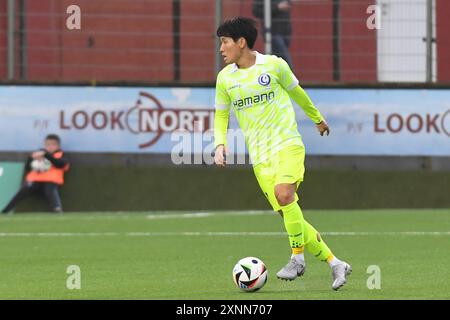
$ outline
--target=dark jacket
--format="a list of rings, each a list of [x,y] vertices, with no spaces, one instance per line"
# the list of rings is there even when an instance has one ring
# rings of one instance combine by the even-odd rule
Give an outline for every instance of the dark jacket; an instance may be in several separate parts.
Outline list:
[[[272,18],[272,34],[277,34],[290,37],[291,33],[291,24],[290,11],[282,11],[278,9],[278,4],[284,0],[271,0]],[[263,22],[264,18],[264,0],[253,0],[252,11],[255,17],[260,18]]]
[[[40,149],[40,151],[45,151],[45,153],[44,158],[45,158],[50,161],[51,164],[60,169],[64,168],[65,166],[69,164],[68,159],[63,156],[59,158],[55,158],[52,153],[47,152],[45,149]],[[34,159],[30,156],[29,156],[25,164],[25,174],[31,171],[31,163]],[[60,152],[63,150],[58,150],[54,153]]]

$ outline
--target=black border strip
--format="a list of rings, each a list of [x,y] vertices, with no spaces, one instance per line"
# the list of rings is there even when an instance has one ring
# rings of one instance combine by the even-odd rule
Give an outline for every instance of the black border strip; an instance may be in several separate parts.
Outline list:
[[[340,81],[340,21],[339,17],[340,13],[340,0],[333,0],[333,10],[332,14],[333,24],[333,81]]]
[[[0,86],[37,86],[60,87],[84,87],[88,86],[99,87],[149,87],[168,88],[181,87],[204,88],[214,88],[215,84],[212,82],[194,83],[176,82],[149,82],[111,81],[102,81],[93,83],[89,81],[70,82],[50,81],[14,81],[0,80]],[[450,83],[434,83],[430,84],[424,83],[395,83],[393,82],[379,83],[312,83],[301,83],[301,86],[305,88],[341,89],[427,89],[450,89]]]
[[[174,74],[173,78],[176,82],[180,80],[180,29],[181,9],[181,5],[180,0],[173,0],[172,4],[173,6],[172,10],[173,18],[172,16],[173,22],[173,56]]]

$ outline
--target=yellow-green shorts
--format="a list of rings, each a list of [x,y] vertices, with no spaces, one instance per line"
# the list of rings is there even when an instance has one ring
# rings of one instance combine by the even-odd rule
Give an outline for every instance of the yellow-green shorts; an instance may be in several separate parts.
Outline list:
[[[277,154],[266,161],[258,164],[253,167],[255,175],[262,191],[275,211],[282,210],[275,196],[275,186],[283,183],[296,184],[296,190],[303,180],[305,169],[304,165],[305,153],[304,146],[294,145],[280,150]],[[299,200],[297,193],[295,195],[295,201]]]

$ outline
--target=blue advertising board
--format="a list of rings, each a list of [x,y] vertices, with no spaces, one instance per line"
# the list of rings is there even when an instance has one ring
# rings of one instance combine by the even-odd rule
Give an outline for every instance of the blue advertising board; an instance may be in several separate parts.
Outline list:
[[[1,86],[0,91],[0,151],[30,151],[39,148],[46,134],[55,133],[61,136],[64,150],[76,152],[153,153],[170,153],[180,149],[180,137],[189,135],[191,151],[211,151],[214,114],[214,88],[84,87]],[[380,89],[307,89],[308,93],[327,121],[331,129],[331,135],[321,138],[315,127],[298,106],[295,107],[299,129],[309,154],[324,155],[377,155],[450,156],[450,90]],[[246,153],[245,149],[235,147],[234,145],[242,146],[243,137],[238,129],[238,125],[232,111],[229,127],[230,131],[230,148],[236,153]]]

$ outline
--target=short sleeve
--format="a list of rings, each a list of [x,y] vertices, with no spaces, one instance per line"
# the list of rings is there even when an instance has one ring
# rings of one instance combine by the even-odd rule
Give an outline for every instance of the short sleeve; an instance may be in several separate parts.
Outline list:
[[[296,77],[288,64],[284,59],[276,57],[276,71],[277,69],[278,80],[280,84],[284,89],[289,91],[296,87],[299,83],[298,79]]]
[[[219,73],[217,77],[216,83],[215,100],[215,109],[218,110],[228,110],[230,106],[231,101],[229,96],[226,90],[226,82],[223,78],[222,73]]]

